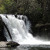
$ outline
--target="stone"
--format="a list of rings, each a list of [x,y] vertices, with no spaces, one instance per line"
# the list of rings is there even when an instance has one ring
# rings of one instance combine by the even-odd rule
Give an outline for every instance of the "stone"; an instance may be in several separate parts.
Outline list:
[[[3,33],[4,29],[4,27],[1,16],[0,19],[0,41],[6,41],[6,39],[4,35],[4,31]]]
[[[8,47],[16,47],[20,45],[16,42],[11,41],[6,44]]]

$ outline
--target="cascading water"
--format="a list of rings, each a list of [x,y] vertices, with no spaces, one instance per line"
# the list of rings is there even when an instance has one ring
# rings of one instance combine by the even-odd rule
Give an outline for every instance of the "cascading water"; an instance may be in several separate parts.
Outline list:
[[[17,15],[17,19],[14,15],[7,15],[7,18],[6,15],[0,14],[1,17],[4,22],[8,28],[12,38],[12,40],[10,38],[6,29],[7,28],[4,28],[4,32],[5,36],[7,39],[7,41],[13,41],[18,42],[20,44],[24,44],[37,45],[43,44],[48,45],[50,45],[50,41],[44,41],[34,38],[30,32],[29,34],[30,27],[31,25],[26,16],[22,15]]]

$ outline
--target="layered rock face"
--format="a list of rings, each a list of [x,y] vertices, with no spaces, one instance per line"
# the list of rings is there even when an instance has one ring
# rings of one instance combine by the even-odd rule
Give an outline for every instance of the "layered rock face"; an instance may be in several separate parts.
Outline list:
[[[4,28],[3,21],[2,23],[2,18],[0,16],[0,41],[6,41],[6,39],[3,32]]]

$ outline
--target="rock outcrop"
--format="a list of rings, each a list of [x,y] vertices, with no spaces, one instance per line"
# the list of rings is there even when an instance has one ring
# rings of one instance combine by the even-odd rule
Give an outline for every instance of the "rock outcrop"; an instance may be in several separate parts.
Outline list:
[[[6,39],[3,32],[4,28],[4,27],[1,17],[0,18],[0,41],[6,41]]]

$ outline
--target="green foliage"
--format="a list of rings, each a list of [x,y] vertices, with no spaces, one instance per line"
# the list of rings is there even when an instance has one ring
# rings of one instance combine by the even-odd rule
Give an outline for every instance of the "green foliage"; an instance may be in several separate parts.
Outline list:
[[[13,14],[17,12],[17,3],[13,0],[2,0],[4,1],[0,1],[0,13],[4,13]]]
[[[20,14],[24,14],[24,8],[20,7],[19,9],[18,7],[18,13]]]
[[[0,14],[6,13],[5,7],[2,5],[1,4],[0,10]]]
[[[45,23],[45,22],[50,22],[50,11],[49,11],[50,10],[50,3],[49,2],[50,0],[0,0],[0,13],[6,13],[7,14],[8,13],[8,14],[14,14],[17,13],[17,14],[24,14],[27,15],[27,13],[30,19],[32,19],[34,23],[36,21],[38,23],[39,21],[41,21]],[[44,21],[46,21],[44,22]]]
[[[7,10],[7,13],[11,13],[11,14],[16,12],[17,10],[17,6],[15,1],[13,0],[4,0],[3,5],[4,5],[6,10]]]

